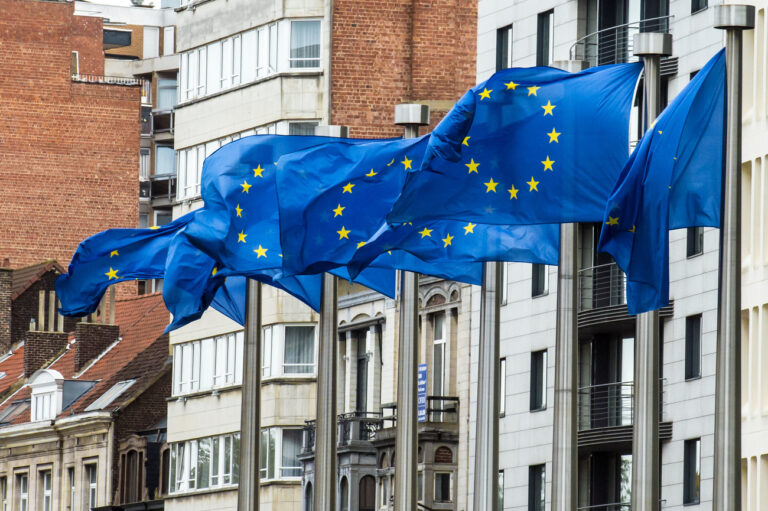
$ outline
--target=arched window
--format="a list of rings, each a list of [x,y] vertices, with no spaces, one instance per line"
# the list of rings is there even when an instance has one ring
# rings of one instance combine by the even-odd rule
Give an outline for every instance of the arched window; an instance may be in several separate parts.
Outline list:
[[[349,485],[346,477],[342,477],[340,487],[340,496],[339,500],[340,504],[340,511],[349,511]]]
[[[312,482],[307,482],[305,489],[305,503],[304,507],[305,511],[313,511],[313,493]]]
[[[361,478],[359,485],[359,506],[358,511],[375,511],[375,481],[374,476],[368,475]]]

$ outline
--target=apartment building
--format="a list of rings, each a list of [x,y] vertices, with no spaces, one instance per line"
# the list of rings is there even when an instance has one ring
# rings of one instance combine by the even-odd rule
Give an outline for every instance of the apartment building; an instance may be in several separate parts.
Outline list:
[[[478,79],[484,79],[498,69],[514,66],[551,65],[560,60],[585,60],[591,66],[632,60],[632,36],[639,31],[669,31],[673,36],[673,57],[661,59],[662,103],[666,104],[723,45],[723,33],[713,28],[713,14],[706,0],[631,0],[620,2],[597,2],[589,0],[499,4],[489,0],[478,1]],[[659,430],[661,441],[661,496],[663,509],[710,509],[712,497],[717,287],[719,230],[696,228],[670,233],[670,305],[660,311],[662,346],[662,407]],[[578,401],[579,509],[629,509],[631,486],[635,317],[626,315],[624,276],[609,256],[595,252],[601,225],[580,225],[578,294],[579,382]],[[520,264],[506,265],[505,304],[502,308],[502,365],[504,401],[502,406],[500,468],[503,509],[545,510],[550,505],[557,268]],[[745,33],[744,82],[744,235],[743,386],[744,413],[743,473],[744,509],[758,509],[768,493],[765,476],[768,472],[765,442],[759,440],[764,430],[761,377],[763,296],[762,193],[762,160],[765,153],[765,79],[765,4],[758,2],[758,30]],[[640,137],[637,108],[633,115],[630,146]],[[478,374],[473,367],[472,386],[474,390]],[[470,470],[475,456],[470,442]],[[473,354],[477,349],[477,335],[472,338]]]
[[[176,49],[180,58],[174,141],[177,157],[177,195],[173,206],[174,218],[200,206],[200,180],[204,158],[227,142],[252,134],[313,134],[316,125],[349,125],[351,137],[401,136],[403,129],[394,125],[394,105],[404,102],[428,103],[434,124],[474,82],[476,7],[456,0],[433,2],[384,2],[341,0],[276,1],[215,0],[207,2],[182,1],[176,12]],[[236,501],[242,366],[242,328],[211,310],[198,321],[170,334],[174,361],[174,386],[168,408],[168,429],[173,471],[166,506],[170,509],[235,509]],[[312,495],[312,442],[308,442],[316,407],[317,314],[283,293],[264,286],[262,293],[263,321],[261,509],[302,510]],[[344,466],[339,502],[363,502],[362,509],[391,500],[392,440],[373,446],[371,423],[380,427],[386,414],[391,434],[395,413],[384,406],[395,401],[397,327],[394,301],[340,281],[339,399],[340,423],[346,431],[340,438],[347,446],[354,436],[355,449],[339,453],[339,466]],[[445,445],[451,452],[441,452],[440,486],[456,496],[459,414],[466,409],[452,399],[459,395],[455,371],[435,395],[452,397],[445,403],[455,408],[451,423],[435,421],[438,429],[445,423],[453,439],[428,449],[433,460],[433,451]],[[458,292],[445,294],[446,304],[459,303]],[[455,353],[460,342],[449,343]],[[446,351],[444,360],[456,360]]]

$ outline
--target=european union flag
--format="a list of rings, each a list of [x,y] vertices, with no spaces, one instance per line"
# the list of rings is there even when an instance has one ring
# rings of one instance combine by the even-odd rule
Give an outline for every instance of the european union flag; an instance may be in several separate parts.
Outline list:
[[[632,155],[607,203],[598,250],[611,254],[620,268],[627,273],[628,311],[634,314],[660,308],[669,303],[669,230],[697,226],[720,227],[721,187],[723,171],[724,110],[725,100],[725,54],[720,50],[692,80],[666,109],[643,137]]]
[[[512,260],[556,264],[559,242],[559,227],[555,225],[509,227],[450,221],[410,224],[388,229],[384,219],[398,195],[409,171],[422,162],[429,136],[414,139],[347,143],[340,141],[288,154],[278,160],[278,187],[285,274],[315,273],[347,265],[353,277],[364,268],[398,268],[475,284],[481,283],[482,266],[470,264],[491,260]]]
[[[449,219],[467,222],[515,225],[599,221],[612,188],[627,158],[629,116],[641,63],[598,67],[574,74],[551,68],[514,68],[501,71],[469,91],[447,115],[432,134],[421,168],[408,174],[403,190],[387,219],[390,224]]]

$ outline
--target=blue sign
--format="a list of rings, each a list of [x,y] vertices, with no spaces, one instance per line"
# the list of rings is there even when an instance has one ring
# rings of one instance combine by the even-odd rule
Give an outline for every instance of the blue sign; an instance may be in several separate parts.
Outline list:
[[[427,422],[427,364],[419,364],[418,368],[417,387],[418,422]]]

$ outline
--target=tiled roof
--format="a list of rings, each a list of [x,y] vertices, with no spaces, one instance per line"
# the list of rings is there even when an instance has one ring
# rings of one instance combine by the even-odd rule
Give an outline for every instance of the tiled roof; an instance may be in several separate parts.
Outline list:
[[[0,380],[0,396],[1,396],[23,377],[24,349],[24,344],[12,351],[11,355],[1,361],[0,362],[0,375],[5,374]]]
[[[12,299],[14,300],[18,297],[45,273],[51,270],[56,270],[59,274],[66,273],[65,269],[55,261],[51,260],[18,269],[12,271]]]
[[[166,370],[169,356],[168,335],[163,335],[163,331],[169,320],[169,315],[162,300],[160,293],[116,301],[115,323],[120,327],[120,340],[108,348],[89,366],[80,374],[74,374],[74,354],[77,340],[69,344],[66,352],[52,363],[48,368],[57,370],[66,379],[76,379],[82,381],[99,381],[94,387],[84,394],[59,416],[65,416],[81,412],[119,381],[135,379],[136,383],[104,409],[113,409],[140,394]],[[24,386],[0,406],[0,412],[13,403],[30,397],[30,387]],[[30,421],[30,410],[28,409],[12,420],[12,425]],[[21,358],[23,366],[23,352]]]

